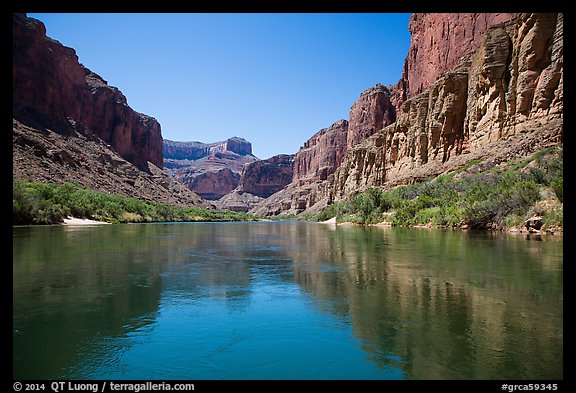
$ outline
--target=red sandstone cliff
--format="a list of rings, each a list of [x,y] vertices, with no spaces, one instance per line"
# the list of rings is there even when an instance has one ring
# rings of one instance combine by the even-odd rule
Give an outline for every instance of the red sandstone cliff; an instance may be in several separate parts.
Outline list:
[[[160,125],[151,117],[136,112],[129,107],[123,94],[117,89],[108,85],[102,78],[79,64],[75,51],[47,37],[44,25],[40,22],[20,14],[14,14],[13,19],[13,141],[12,169],[13,178],[52,183],[71,182],[87,188],[164,203],[209,208],[214,207],[162,171],[162,139]]]
[[[285,188],[254,207],[251,211],[256,214],[267,215],[279,214],[284,212],[290,214],[299,213],[318,202],[317,195],[319,186],[340,167],[343,159],[349,149],[365,140],[385,126],[393,123],[396,117],[396,111],[390,100],[391,92],[381,84],[377,84],[361,93],[360,97],[351,107],[349,113],[350,121],[340,120],[336,122],[329,127],[321,130],[311,137],[296,154],[294,160],[294,176],[292,182]]]
[[[236,211],[246,212],[264,199],[285,188],[292,181],[294,172],[294,156],[281,154],[265,160],[261,160],[246,164],[243,169],[237,188],[214,203],[219,208]]]
[[[183,169],[179,169],[175,177],[177,181],[181,183],[205,199],[210,200],[216,200],[229,193],[236,188],[240,179],[240,175],[228,168],[222,168],[222,169],[203,172],[197,172]]]
[[[410,19],[408,28],[411,35],[411,41],[405,61],[401,78],[397,85],[394,101],[398,109],[403,101],[420,93],[434,83],[446,72],[452,69],[460,63],[463,57],[480,46],[485,31],[491,26],[508,21],[516,17],[518,13],[414,13]]]
[[[334,172],[340,164],[346,150],[348,133],[348,121],[344,120],[339,120],[327,128],[321,130],[314,135],[303,145],[295,156],[294,161],[294,181],[310,178],[321,180],[325,180],[327,176]]]
[[[396,118],[396,110],[390,100],[390,93],[388,89],[380,84],[375,85],[377,86],[368,89],[363,92],[360,97],[352,106],[349,113],[349,127],[347,139],[347,148],[351,148],[384,127],[394,122]]]
[[[253,212],[265,215],[298,213],[306,210],[312,213],[335,201],[342,199],[370,186],[387,187],[411,182],[459,168],[474,160],[489,160],[491,165],[534,152],[551,144],[561,143],[563,134],[563,14],[416,14],[411,19],[410,30],[413,35],[402,78],[390,99],[396,106],[394,123],[379,122],[382,105],[373,105],[379,100],[362,97],[351,107],[346,150],[339,167],[324,181],[291,183],[288,187],[254,207]],[[363,126],[366,120],[373,125],[382,124],[381,130]]]
[[[238,185],[240,190],[260,197],[267,197],[282,189],[293,180],[294,168],[294,156],[290,155],[277,155],[265,160],[261,160],[245,165]]]
[[[39,21],[20,14],[13,15],[13,116],[19,121],[30,126],[49,128],[63,135],[72,133],[74,129],[82,129],[97,136],[106,142],[124,158],[146,171],[148,161],[162,169],[162,137],[159,123],[153,118],[137,112],[130,108],[124,95],[117,89],[107,84],[102,78],[80,64],[75,51],[46,36],[45,26]]]
[[[516,156],[529,154],[549,145],[563,142],[563,14],[524,14],[506,23],[492,26],[486,30],[479,47],[462,61],[457,68],[448,72],[422,92],[405,101],[398,110],[397,121],[347,152],[340,167],[328,181],[324,195],[330,200],[338,200],[369,186],[392,186],[428,176],[435,176],[462,166],[473,160],[505,161]]]

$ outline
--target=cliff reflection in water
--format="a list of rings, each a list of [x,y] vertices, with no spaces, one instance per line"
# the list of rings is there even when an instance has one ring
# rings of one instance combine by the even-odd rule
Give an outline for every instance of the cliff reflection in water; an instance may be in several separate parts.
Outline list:
[[[562,241],[528,241],[522,238],[433,230],[347,227],[298,222],[262,223],[115,225],[82,228],[50,227],[13,228],[13,354],[15,379],[81,378],[204,378],[398,378],[421,379],[554,379],[563,377],[563,268]]]
[[[318,304],[323,310],[342,315],[350,314],[353,332],[360,340],[369,357],[380,364],[401,367],[407,378],[438,379],[563,378],[563,318],[562,249],[549,242],[532,242],[516,237],[419,229],[309,226],[310,233],[292,240],[306,245],[293,254],[296,283],[319,300]],[[547,249],[559,250],[551,253]]]
[[[162,283],[159,274],[163,265],[149,258],[151,251],[158,247],[158,242],[144,241],[142,230],[146,227],[110,225],[100,229],[92,227],[46,227],[14,228],[13,255],[13,366],[14,378],[21,379],[81,378],[86,376],[87,370],[78,371],[76,366],[93,369],[98,367],[99,360],[106,357],[112,359],[125,348],[118,346],[112,349],[107,344],[153,322],[156,316],[161,296]]]

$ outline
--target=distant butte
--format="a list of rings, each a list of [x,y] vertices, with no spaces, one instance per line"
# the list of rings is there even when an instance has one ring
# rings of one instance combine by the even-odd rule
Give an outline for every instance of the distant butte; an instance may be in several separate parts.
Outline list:
[[[244,165],[258,160],[252,153],[252,144],[241,137],[233,137],[224,141],[212,143],[204,143],[195,141],[185,142],[164,139],[163,154],[165,171],[190,189],[205,199],[216,200],[231,192],[238,185]]]

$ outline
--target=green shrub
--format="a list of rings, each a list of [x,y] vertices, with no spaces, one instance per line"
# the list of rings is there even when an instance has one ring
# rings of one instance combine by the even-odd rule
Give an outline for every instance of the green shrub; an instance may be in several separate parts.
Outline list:
[[[563,167],[561,149],[554,147],[534,155],[530,158],[513,161],[505,165],[495,166],[481,173],[465,174],[457,179],[453,178],[455,173],[440,176],[430,181],[408,185],[388,191],[372,188],[359,193],[348,199],[329,206],[323,212],[316,215],[314,219],[323,220],[336,216],[340,222],[345,221],[364,223],[374,223],[382,220],[384,212],[393,212],[392,216],[388,218],[395,225],[431,224],[439,226],[456,226],[465,223],[474,228],[486,228],[495,225],[502,227],[518,223],[541,198],[540,193],[543,187],[550,187],[562,203],[563,197]],[[555,222],[562,222],[561,212],[555,214],[550,218]],[[535,159],[539,166],[531,166],[529,170],[521,170]]]
[[[13,225],[44,224],[54,224],[63,222],[64,218],[71,215],[80,218],[88,218],[112,223],[125,222],[206,221],[244,221],[258,219],[248,214],[217,210],[208,210],[192,207],[174,206],[154,203],[136,198],[111,195],[97,191],[84,189],[72,184],[59,185],[18,181],[13,181]]]
[[[554,191],[559,200],[563,203],[563,179],[561,178],[559,179],[555,179],[551,181],[550,185],[551,187]]]

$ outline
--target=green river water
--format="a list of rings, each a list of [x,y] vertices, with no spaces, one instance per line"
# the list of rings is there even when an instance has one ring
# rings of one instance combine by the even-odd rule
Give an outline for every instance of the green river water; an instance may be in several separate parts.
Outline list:
[[[18,379],[509,379],[563,379],[563,239],[556,237],[532,237],[403,228],[349,227],[300,222],[261,222],[253,223],[121,224],[117,225],[13,227],[13,378]]]

